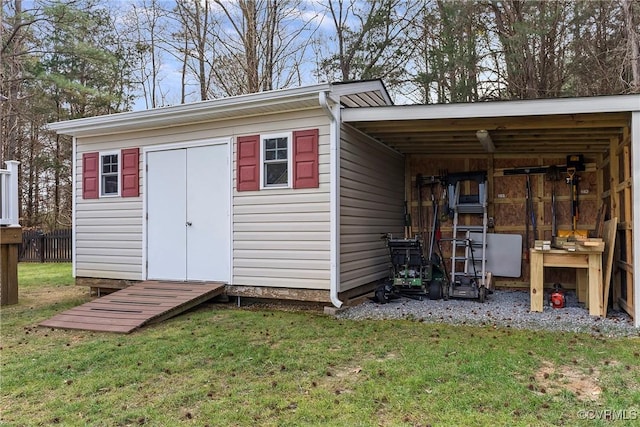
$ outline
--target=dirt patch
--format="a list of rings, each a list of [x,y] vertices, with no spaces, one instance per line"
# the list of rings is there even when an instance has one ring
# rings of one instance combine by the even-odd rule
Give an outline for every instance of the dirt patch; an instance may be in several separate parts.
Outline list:
[[[576,398],[582,401],[596,401],[600,398],[602,391],[601,387],[598,385],[600,373],[597,369],[566,365],[555,365],[549,362],[544,362],[542,367],[535,373],[535,385],[530,385],[530,390],[540,393],[546,393],[555,395],[564,391],[568,391],[574,394]]]

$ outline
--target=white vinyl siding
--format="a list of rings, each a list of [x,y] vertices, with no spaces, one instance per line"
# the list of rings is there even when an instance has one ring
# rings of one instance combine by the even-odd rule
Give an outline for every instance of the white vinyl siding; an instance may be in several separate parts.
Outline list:
[[[142,215],[142,189],[140,196],[126,198],[110,196],[97,199],[82,199],[82,153],[99,151],[101,156],[109,152],[118,153],[121,148],[137,147],[118,138],[116,144],[103,142],[96,144],[84,144],[79,140],[76,156],[76,192],[75,205],[76,213],[75,232],[76,246],[75,255],[76,277],[134,280],[140,280],[143,274],[142,267],[143,252],[142,235],[143,220]]]
[[[387,249],[381,235],[388,233],[399,235],[403,233],[404,203],[404,160],[403,156],[390,150],[374,140],[363,135],[347,125],[341,127],[340,176],[340,288],[341,292],[387,277],[389,273],[389,258]]]
[[[291,118],[278,123],[270,122],[268,130],[261,124],[245,128],[241,135],[260,134],[264,135],[319,128],[319,188],[306,189],[272,188],[256,191],[236,192],[234,183],[234,227],[234,268],[233,285],[239,285],[305,289],[330,290],[330,222],[329,183],[329,120],[323,110],[319,109],[288,116]],[[234,163],[234,181],[236,176]]]
[[[319,107],[314,109],[240,119],[232,119],[150,131],[125,133],[105,136],[77,138],[76,163],[76,277],[140,280],[144,279],[143,204],[143,186],[139,197],[123,198],[82,199],[82,154],[89,152],[104,152],[136,147],[142,148],[151,146],[230,137],[233,145],[232,162],[233,201],[232,205],[234,245],[232,283],[236,285],[318,289],[328,290],[330,285],[329,186],[329,122],[326,113]],[[255,192],[235,192],[236,166],[235,137],[245,135],[273,135],[314,128],[319,128],[319,157],[320,187],[312,189],[271,189]]]

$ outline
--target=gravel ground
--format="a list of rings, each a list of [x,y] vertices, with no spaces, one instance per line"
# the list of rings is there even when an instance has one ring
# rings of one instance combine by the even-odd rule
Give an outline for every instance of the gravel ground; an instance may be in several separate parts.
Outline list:
[[[571,291],[565,292],[566,308],[554,309],[548,305],[548,294],[545,294],[545,306],[543,312],[530,312],[529,292],[521,290],[496,290],[482,303],[473,299],[426,300],[421,301],[402,297],[385,304],[368,301],[341,311],[337,314],[337,318],[354,320],[369,319],[408,319],[439,323],[505,327],[521,329],[562,331],[588,333],[595,335],[611,337],[640,336],[640,329],[634,327],[632,320],[626,313],[610,310],[606,319],[589,315],[583,304],[578,303],[575,293]]]

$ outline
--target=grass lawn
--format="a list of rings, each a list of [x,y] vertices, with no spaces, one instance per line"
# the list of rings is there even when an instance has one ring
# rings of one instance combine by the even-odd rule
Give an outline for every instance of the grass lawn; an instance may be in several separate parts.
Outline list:
[[[610,425],[613,418],[617,425],[630,425],[640,417],[640,340],[636,338],[606,339],[589,335],[512,330],[508,328],[450,326],[409,321],[343,321],[312,311],[282,311],[211,303],[164,322],[127,335],[39,328],[37,322],[90,299],[87,288],[73,287],[69,264],[20,264],[20,304],[1,308],[1,346],[0,423],[4,425],[95,425],[294,426],[319,425],[344,426],[503,426]]]

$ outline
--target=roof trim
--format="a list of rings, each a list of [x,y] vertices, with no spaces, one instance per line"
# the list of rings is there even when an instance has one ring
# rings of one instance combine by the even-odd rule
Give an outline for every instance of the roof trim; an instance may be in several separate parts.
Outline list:
[[[332,84],[332,95],[343,96],[347,96],[365,92],[379,92],[387,105],[390,106],[394,104],[382,80],[380,79],[376,79],[374,80],[365,80],[349,82],[337,82]]]
[[[574,98],[539,99],[527,100],[498,101],[452,104],[406,105],[352,108],[344,109],[342,113],[342,121],[346,123],[351,122],[363,122],[430,119],[452,119],[520,116],[531,116],[615,112],[621,112],[640,111],[640,93],[630,95],[620,95]]]
[[[146,110],[126,112],[65,121],[48,124],[48,128],[60,134],[79,136],[93,135],[126,131],[167,127],[196,122],[208,119],[217,112],[226,112],[224,118],[237,117],[251,113],[251,109],[261,106],[293,104],[297,101],[317,99],[317,94],[322,91],[329,91],[332,87],[327,83],[316,85],[262,92],[225,98],[195,102]]]

